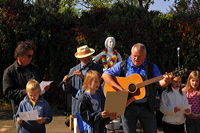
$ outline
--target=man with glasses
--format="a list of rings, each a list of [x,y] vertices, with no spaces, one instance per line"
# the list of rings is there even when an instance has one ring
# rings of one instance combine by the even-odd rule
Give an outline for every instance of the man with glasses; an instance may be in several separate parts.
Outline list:
[[[27,82],[31,79],[34,79],[38,81],[39,82],[41,82],[43,78],[40,68],[36,65],[31,63],[32,59],[34,53],[37,48],[35,44],[30,40],[25,40],[27,41],[22,41],[18,43],[18,45],[15,50],[14,54],[14,58],[17,60],[14,63],[4,70],[3,79],[3,89],[4,95],[10,99],[11,101],[14,118],[15,121],[15,114],[18,108],[19,103],[21,102],[26,95],[26,86]],[[17,123],[16,122],[16,127],[17,133],[20,132],[20,128],[21,129]],[[49,85],[44,88],[46,90],[48,90],[50,86]]]

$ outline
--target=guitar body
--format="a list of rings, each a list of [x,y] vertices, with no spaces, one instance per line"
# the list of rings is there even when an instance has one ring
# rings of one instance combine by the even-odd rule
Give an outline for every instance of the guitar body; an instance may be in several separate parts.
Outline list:
[[[121,87],[127,91],[129,91],[129,92],[126,105],[127,106],[132,102],[136,100],[143,99],[146,94],[146,92],[145,87],[137,88],[137,84],[143,82],[143,81],[142,77],[138,74],[133,74],[127,77],[114,77],[114,79]],[[104,92],[106,95],[106,92],[111,91],[116,91],[115,89],[106,83],[105,82],[104,88]]]

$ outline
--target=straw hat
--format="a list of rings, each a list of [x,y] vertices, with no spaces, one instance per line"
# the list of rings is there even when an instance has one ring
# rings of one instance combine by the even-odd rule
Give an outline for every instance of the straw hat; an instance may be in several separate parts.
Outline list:
[[[93,54],[95,51],[94,49],[90,48],[86,45],[82,46],[77,48],[77,52],[75,53],[75,57],[78,58],[82,58],[87,57]]]

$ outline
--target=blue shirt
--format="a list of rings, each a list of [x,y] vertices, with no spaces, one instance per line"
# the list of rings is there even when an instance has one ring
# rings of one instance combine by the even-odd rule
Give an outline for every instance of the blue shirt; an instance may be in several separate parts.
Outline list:
[[[100,112],[101,110],[101,99],[100,101],[99,97],[97,93],[93,94],[92,94],[85,92],[89,98],[91,102],[94,112]]]

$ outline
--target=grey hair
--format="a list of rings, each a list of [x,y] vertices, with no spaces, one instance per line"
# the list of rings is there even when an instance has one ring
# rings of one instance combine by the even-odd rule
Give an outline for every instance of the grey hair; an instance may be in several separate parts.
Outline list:
[[[135,47],[138,51],[143,50],[144,50],[145,54],[146,52],[146,48],[144,44],[140,43],[137,43],[133,45],[131,51],[132,52]]]
[[[114,43],[115,45],[116,42],[114,37],[107,37],[107,39],[105,41],[105,47],[108,48],[107,43],[108,45],[107,41],[108,43],[108,40],[112,40]]]

